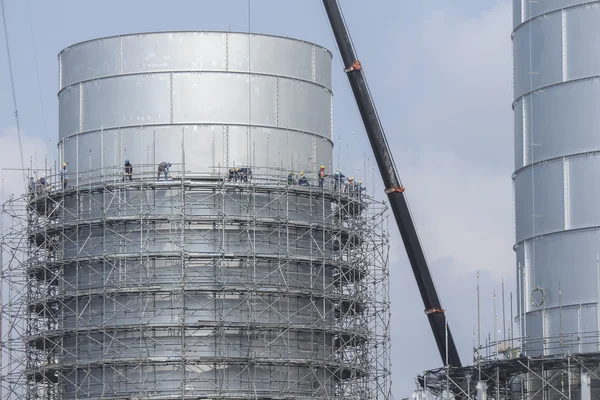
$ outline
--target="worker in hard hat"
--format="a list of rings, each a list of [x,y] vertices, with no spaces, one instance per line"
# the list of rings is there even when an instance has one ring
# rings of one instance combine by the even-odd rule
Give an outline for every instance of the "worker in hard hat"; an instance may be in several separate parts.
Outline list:
[[[334,190],[337,191],[339,190],[340,192],[343,191],[343,188],[345,177],[341,170],[338,169],[334,174]]]
[[[252,178],[252,172],[251,168],[245,167],[241,167],[243,168],[238,168],[238,173],[242,182],[248,182],[248,180]]]
[[[228,170],[228,181],[231,182],[235,180],[236,173],[236,169],[233,167]]]
[[[355,184],[354,177],[350,177],[348,183],[348,194],[352,195],[354,192],[355,188]]]
[[[307,179],[303,171],[300,174],[300,179],[299,177],[298,185],[303,186],[309,186],[308,180]]]
[[[364,189],[362,185],[362,181],[360,178],[357,183],[355,185],[355,190],[359,198],[360,198]]]
[[[30,177],[29,180],[29,190],[31,193],[35,193],[36,186],[36,182],[34,178],[32,177]]]
[[[290,185],[294,185],[295,183],[294,184],[295,179],[295,175],[294,171],[292,171],[288,174],[287,179],[287,184]]]
[[[125,178],[128,177],[131,182],[132,180],[132,175],[133,169],[132,165],[128,159],[126,159],[124,165],[124,172],[123,181],[125,181]]]
[[[45,187],[46,183],[46,175],[45,173],[39,178],[39,182],[42,187]]]
[[[164,162],[163,160],[158,166],[158,168],[157,177],[159,181],[160,179],[161,174],[164,174],[165,178],[165,182],[168,178],[168,176],[169,168],[170,168],[172,164],[168,162]]]
[[[322,165],[319,170],[318,173],[318,179],[319,187],[322,188],[323,188],[325,177],[325,166]]]
[[[68,169],[67,171],[68,162],[63,162],[61,170],[61,180],[63,184],[63,188],[65,188],[67,187],[68,179]]]

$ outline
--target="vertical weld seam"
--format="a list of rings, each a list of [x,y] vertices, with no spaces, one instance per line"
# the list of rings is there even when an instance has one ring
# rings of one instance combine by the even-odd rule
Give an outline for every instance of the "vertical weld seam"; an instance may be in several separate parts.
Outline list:
[[[226,71],[229,71],[229,33],[226,33],[225,36],[225,67]]]
[[[569,169],[569,161],[568,157],[563,157],[563,176],[564,198],[564,229],[566,230],[570,229],[570,192]]]
[[[562,80],[563,82],[567,81],[568,77],[568,67],[567,58],[568,54],[567,41],[567,11],[563,9],[562,12]]]
[[[172,125],[174,121],[173,110],[174,110],[173,105],[173,74],[172,71],[169,75],[169,97],[170,117],[170,122]]]
[[[333,94],[331,93],[329,93],[330,101],[330,130],[329,135],[332,142],[333,142],[334,139],[333,134]]]
[[[312,48],[312,81],[315,82],[316,82],[316,53],[315,46],[313,43]]]
[[[79,133],[83,132],[83,84],[79,82],[79,130],[78,134]]]
[[[522,125],[523,135],[522,139],[523,143],[523,166],[528,165],[529,151],[529,147],[528,140],[529,134],[528,125],[527,120],[528,122],[528,116],[526,104],[528,100],[525,96],[521,102],[522,112],[523,117],[522,118]],[[527,97],[531,98],[532,94]]]
[[[119,52],[119,74],[122,74],[123,72],[123,38],[121,35],[119,38],[119,47],[120,45]]]

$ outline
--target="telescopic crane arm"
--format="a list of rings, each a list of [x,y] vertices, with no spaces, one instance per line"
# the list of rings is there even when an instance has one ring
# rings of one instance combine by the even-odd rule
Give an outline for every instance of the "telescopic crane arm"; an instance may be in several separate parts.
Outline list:
[[[453,367],[462,367],[460,358],[437,293],[408,205],[386,138],[373,101],[360,63],[357,58],[337,0],[323,0],[323,4],[336,40],[354,96],[380,172],[385,186],[385,190],[405,247],[425,308],[425,312],[428,318],[439,351],[444,363]]]

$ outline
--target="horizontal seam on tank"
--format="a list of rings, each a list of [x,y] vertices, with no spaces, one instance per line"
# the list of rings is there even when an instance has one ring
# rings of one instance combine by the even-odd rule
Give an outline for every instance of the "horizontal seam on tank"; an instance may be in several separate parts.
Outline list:
[[[571,304],[561,306],[541,307],[538,309],[526,312],[526,316],[532,315],[536,315],[541,313],[544,311],[551,311],[551,312],[568,309],[576,309],[582,307],[589,307],[593,306],[597,304],[596,302],[585,302],[581,303]]]
[[[288,226],[296,228],[315,229],[313,228],[324,229],[338,233],[345,233],[352,232],[354,228],[348,227],[339,227],[335,225],[329,224],[312,223],[308,221],[298,220],[268,218],[264,217],[247,217],[217,216],[200,217],[186,214],[184,218],[186,222],[199,224],[209,222],[221,221],[224,230],[233,230],[246,229],[237,225],[245,224],[262,227],[270,227],[284,223]],[[80,226],[92,227],[108,225],[118,225],[126,223],[137,224],[141,224],[140,217],[145,222],[163,222],[166,224],[175,220],[179,221],[179,218],[173,218],[168,215],[149,215],[145,214],[141,216],[127,218],[123,217],[111,218],[101,218],[85,219],[83,218],[70,222],[58,224],[32,231],[31,234],[35,236],[40,235],[44,236],[46,233],[72,229],[78,230]],[[225,229],[231,227],[232,225],[236,229]],[[159,228],[153,228],[159,231]],[[206,229],[209,231],[215,229]]]
[[[514,171],[511,176],[514,181],[517,175],[526,170],[536,166],[544,165],[550,162],[554,162],[565,159],[569,159],[587,155],[600,155],[600,149],[598,150],[590,150],[582,152],[566,154],[565,155],[557,156],[542,160],[536,161],[535,163],[531,163],[523,166]]]
[[[284,75],[280,75],[271,73],[241,71],[227,70],[204,70],[200,71],[194,70],[167,70],[163,71],[151,71],[137,72],[123,73],[111,75],[100,76],[71,83],[59,89],[58,96],[60,96],[63,91],[77,85],[103,80],[112,79],[122,77],[142,76],[153,75],[165,75],[190,74],[234,74],[256,76],[265,76],[275,78],[279,78],[311,84],[326,90],[333,96],[332,89],[320,83],[301,78]]]
[[[333,288],[328,292],[306,288],[291,289],[285,286],[280,286],[278,290],[252,289],[242,286],[231,288],[192,288],[170,287],[166,283],[164,287],[155,287],[156,285],[140,286],[132,288],[124,288],[108,289],[80,290],[73,292],[64,292],[59,295],[47,295],[42,299],[37,300],[33,299],[27,302],[29,305],[38,304],[50,304],[85,297],[91,298],[132,295],[130,297],[146,295],[154,295],[178,293],[187,294],[197,294],[218,292],[219,295],[247,295],[268,296],[273,295],[286,298],[303,298],[326,299],[333,299],[355,303],[362,304],[366,302],[360,301],[351,301],[357,299],[351,294],[341,294],[336,292]],[[258,286],[265,287],[265,285],[259,283]],[[331,287],[336,286],[331,281]]]
[[[513,30],[511,34],[511,40],[517,31],[523,26],[534,20],[544,16],[570,9],[584,6],[597,3],[600,3],[600,0],[593,0],[586,2],[582,3],[563,7],[556,9],[550,10],[541,14],[536,15],[522,22],[516,26]]]
[[[197,330],[197,329],[221,327],[225,330],[237,330],[247,328],[251,326],[253,330],[264,331],[278,330],[284,328],[287,330],[298,332],[317,332],[335,335],[340,334],[367,336],[369,332],[368,331],[352,329],[327,329],[337,327],[337,325],[316,328],[305,324],[295,324],[291,325],[287,324],[260,323],[248,324],[249,323],[226,322],[226,327],[219,323],[199,320],[198,322],[188,322],[183,324],[163,323],[153,323],[143,324],[146,330],[164,330],[183,327],[184,330],[192,329]],[[122,332],[135,331],[139,332],[140,325],[123,324],[121,325],[92,325],[85,327],[43,331],[49,333],[28,336],[28,341],[49,337],[66,335],[67,336],[78,336],[77,333],[90,333],[112,331],[118,331]]]
[[[246,365],[251,361],[253,365],[296,366],[305,367],[308,369],[325,369],[334,370],[338,369],[345,370],[349,370],[366,374],[369,369],[368,367],[356,366],[354,360],[338,361],[333,361],[316,359],[320,361],[314,361],[313,357],[308,356],[305,358],[263,357],[247,356],[237,357],[227,356],[225,358],[219,355],[207,357],[201,356],[192,356],[181,356],[115,357],[114,358],[93,360],[78,360],[66,363],[60,362],[49,364],[45,364],[34,371],[39,372],[54,371],[61,370],[61,372],[73,370],[80,370],[84,368],[101,368],[107,365],[111,366],[116,365],[121,366],[133,364],[138,365],[142,361],[144,366],[148,366],[179,365],[183,360],[201,365],[211,365],[224,363],[227,365]],[[193,396],[194,399],[203,398],[215,399],[216,398],[230,398],[228,397],[216,396],[211,394],[207,397],[201,396]],[[125,396],[115,396],[116,399],[123,399]],[[260,396],[261,400],[266,396]],[[154,397],[143,397],[151,399]],[[182,399],[179,395],[178,399]],[[163,397],[156,398],[164,399]]]
[[[564,81],[554,83],[544,86],[535,89],[524,93],[514,100],[512,104],[513,111],[516,104],[520,101],[525,97],[535,93],[541,91],[558,86],[565,84],[568,84],[582,81],[598,79],[600,78],[600,74],[596,75],[592,75],[584,77],[579,78],[571,79]]]
[[[83,131],[59,138],[59,144],[68,139],[81,135],[91,133],[112,131],[116,130],[133,128],[142,129],[150,129],[153,127],[162,127],[175,126],[179,127],[186,126],[226,126],[249,127],[276,129],[310,135],[327,140],[329,142],[334,146],[334,142],[329,138],[316,133],[292,128],[280,127],[269,125],[248,124],[234,123],[219,123],[215,122],[199,123],[189,123],[178,122],[174,123],[153,124],[143,125],[138,124],[134,125],[124,125],[120,126],[89,130]]]
[[[106,36],[77,42],[65,48],[58,53],[59,58],[62,53],[74,47],[89,43],[102,41],[110,39],[129,37],[153,35],[161,34],[165,35],[181,33],[200,34],[231,34],[243,36],[252,36],[267,37],[283,39],[293,42],[300,42],[319,47],[329,53],[333,57],[333,53],[327,48],[321,45],[306,40],[287,37],[279,35],[260,33],[252,33],[237,31],[203,31],[181,30],[175,30],[173,31],[152,31]]]
[[[161,251],[155,252],[144,251],[142,255],[144,260],[181,260],[182,255],[186,261],[201,260],[207,261],[215,259],[232,261],[236,261],[247,258],[247,254],[225,253],[205,253],[184,251],[168,252]],[[303,256],[281,256],[277,254],[258,252],[253,258],[253,260],[264,261],[282,261],[298,264],[315,264],[324,265],[328,268],[338,268],[342,270],[364,270],[364,268],[354,266],[348,261],[341,261],[331,258],[323,258]],[[26,269],[30,271],[59,268],[65,265],[74,264],[81,262],[89,263],[100,262],[107,260],[129,260],[140,261],[140,252],[136,253],[108,253],[97,256],[92,255],[88,256],[66,257],[53,261],[46,261],[42,266]],[[190,268],[194,268],[198,265],[190,265]]]
[[[243,186],[235,184],[225,184],[224,189],[237,189],[246,187],[250,187],[256,192],[260,193],[283,192],[291,192],[296,196],[302,196],[323,199],[328,202],[345,204],[354,203],[358,204],[355,198],[350,198],[349,194],[341,195],[335,191],[319,190],[310,190],[312,187],[293,186],[293,189],[289,187],[281,185],[264,185],[256,184]],[[106,191],[106,188],[111,186],[110,182],[98,180],[91,183],[95,186],[87,184],[79,186],[73,186],[67,189],[50,192],[46,197],[53,198],[66,198],[79,193],[100,193]],[[180,189],[182,186],[181,182],[173,181],[171,183],[159,184],[158,185],[138,182],[147,188],[157,187],[162,188],[166,187]],[[183,187],[188,188],[202,188],[207,189],[222,188],[224,184],[207,184],[195,185],[184,182]],[[368,199],[369,204],[375,204],[384,205],[384,203],[376,201],[371,197],[365,195],[361,197],[361,201],[365,203]],[[123,187],[123,185],[118,185],[112,184],[116,187]],[[125,187],[133,187],[130,183]]]
[[[550,237],[579,232],[590,231],[595,231],[600,230],[600,225],[589,226],[576,228],[562,229],[564,230],[554,231],[525,238],[518,242],[513,246],[513,251],[520,247],[526,242],[537,240],[548,236]]]

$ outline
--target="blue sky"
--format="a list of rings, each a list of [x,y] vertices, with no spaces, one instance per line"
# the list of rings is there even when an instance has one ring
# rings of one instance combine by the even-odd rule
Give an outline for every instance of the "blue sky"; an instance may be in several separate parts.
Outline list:
[[[509,291],[514,280],[512,185],[513,153],[511,27],[511,13],[509,0],[400,1],[382,0],[340,0],[409,198],[411,207],[464,362],[470,361],[475,320],[475,270],[482,270],[482,302],[487,311],[483,321],[491,327],[492,290],[499,290],[501,277],[507,278]],[[71,44],[96,37],[135,32],[173,30],[217,30],[248,31],[248,2],[244,0],[114,0],[94,1],[72,0],[4,0],[18,105],[26,159],[36,156],[38,165],[47,151],[54,152],[57,134],[58,52]],[[294,37],[320,44],[334,51],[334,136],[342,139],[337,148],[346,173],[358,174],[349,160],[362,156],[368,145],[322,6],[319,0],[250,0],[251,31]],[[399,236],[390,220],[392,235],[391,268],[394,395],[399,399],[412,393],[414,374],[441,364]],[[4,38],[0,33],[0,165],[18,167],[21,162],[17,154],[12,98]],[[381,198],[382,188],[378,178],[374,190]]]

